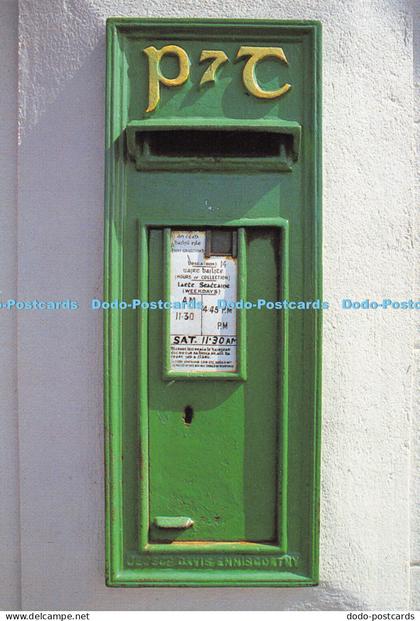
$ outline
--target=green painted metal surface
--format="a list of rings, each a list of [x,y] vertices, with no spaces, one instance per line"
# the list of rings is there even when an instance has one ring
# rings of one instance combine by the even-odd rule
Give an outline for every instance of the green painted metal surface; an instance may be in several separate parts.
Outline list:
[[[105,300],[166,300],[170,292],[171,231],[234,230],[238,239],[237,270],[238,297],[250,300],[310,300],[321,299],[320,136],[320,24],[312,22],[290,22],[215,20],[156,20],[113,18],[108,21],[105,264]],[[309,586],[318,581],[320,373],[321,316],[318,311],[237,310],[237,371],[176,371],[171,368],[168,310],[113,310],[104,313],[106,456],[107,580],[109,586]],[[288,64],[271,55],[258,62],[250,79],[243,71],[248,59],[238,57],[240,47],[281,49]],[[176,45],[176,52],[160,58],[159,102],[151,111],[157,96],[148,82],[153,73],[146,49],[159,49]],[[222,52],[228,57],[217,69],[214,80],[200,84],[209,62],[199,62],[203,50]],[[273,94],[289,83],[288,91],[276,97],[255,96],[260,90]],[[185,74],[178,86],[170,84],[181,72],[183,61]]]
[[[178,516],[174,517],[170,516],[155,516],[154,523],[155,527],[160,528],[172,530],[173,529],[184,529],[192,527],[194,525],[194,521],[190,517],[182,516]]]

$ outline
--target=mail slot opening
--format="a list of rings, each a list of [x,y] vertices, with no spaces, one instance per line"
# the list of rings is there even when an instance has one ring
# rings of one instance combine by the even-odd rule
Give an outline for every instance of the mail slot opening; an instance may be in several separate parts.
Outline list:
[[[182,158],[277,158],[284,154],[286,157],[291,156],[293,145],[293,136],[283,133],[255,131],[185,130],[140,131],[137,138],[140,151],[151,156],[169,158],[173,157]]]

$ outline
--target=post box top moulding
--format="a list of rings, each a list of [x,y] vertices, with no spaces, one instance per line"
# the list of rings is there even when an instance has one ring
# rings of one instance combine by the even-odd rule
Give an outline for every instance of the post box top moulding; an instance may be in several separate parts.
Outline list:
[[[153,19],[111,17],[107,21],[108,55],[107,93],[113,93],[114,107],[120,108],[124,127],[161,120],[167,123],[206,122],[220,125],[247,120],[257,128],[264,121],[284,126],[286,131],[291,124],[315,129],[316,112],[312,109],[312,118],[303,102],[312,100],[315,108],[320,106],[321,23],[314,21],[226,20],[208,19]],[[119,82],[115,83],[115,71],[120,74]]]

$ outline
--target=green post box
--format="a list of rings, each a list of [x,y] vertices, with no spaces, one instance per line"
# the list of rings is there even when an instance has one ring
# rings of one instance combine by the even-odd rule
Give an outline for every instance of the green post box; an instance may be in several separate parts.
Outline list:
[[[158,20],[114,18],[108,20],[107,131],[105,265],[105,299],[114,307],[104,312],[105,360],[107,584],[111,586],[315,586],[318,578],[318,531],[321,296],[320,139],[320,24],[312,22],[213,20]]]

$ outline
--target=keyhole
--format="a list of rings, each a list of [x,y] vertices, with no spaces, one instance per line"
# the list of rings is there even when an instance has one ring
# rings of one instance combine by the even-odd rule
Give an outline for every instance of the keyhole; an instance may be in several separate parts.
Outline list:
[[[194,413],[192,406],[188,405],[184,408],[184,420],[185,424],[189,425],[193,422],[192,421]]]

